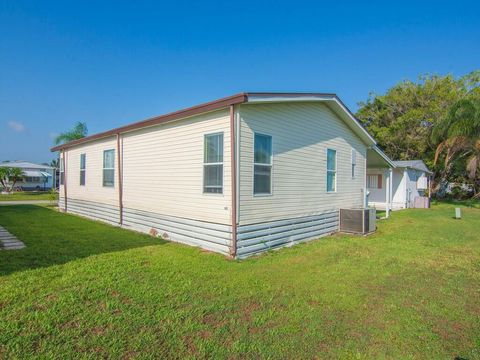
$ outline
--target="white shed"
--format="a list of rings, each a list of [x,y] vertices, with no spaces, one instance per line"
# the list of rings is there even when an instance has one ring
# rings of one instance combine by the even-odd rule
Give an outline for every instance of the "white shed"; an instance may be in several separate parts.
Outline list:
[[[367,149],[376,145],[374,140],[335,94],[307,93],[243,93],[118,128],[55,147],[51,151],[61,151],[60,207],[65,211],[109,222],[127,228],[157,234],[163,238],[198,246],[239,258],[267,250],[327,235],[338,231],[339,208],[362,208],[365,203]]]
[[[368,162],[367,177],[368,201],[369,206],[384,210],[397,210],[415,207],[415,204],[423,203],[422,199],[429,197],[430,177],[432,173],[422,160],[398,161],[387,160],[382,164],[372,162]],[[383,153],[381,154],[386,157]]]

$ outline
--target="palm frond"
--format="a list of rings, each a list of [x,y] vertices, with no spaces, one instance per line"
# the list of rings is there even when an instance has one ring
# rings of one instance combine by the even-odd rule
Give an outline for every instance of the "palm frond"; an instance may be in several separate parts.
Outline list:
[[[467,164],[466,168],[470,179],[475,179],[478,169],[479,171],[480,161],[480,154],[474,154],[467,160]]]

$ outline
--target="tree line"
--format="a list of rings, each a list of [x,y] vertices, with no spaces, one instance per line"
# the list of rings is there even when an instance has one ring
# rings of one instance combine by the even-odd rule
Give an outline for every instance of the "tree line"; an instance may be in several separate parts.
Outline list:
[[[434,172],[434,184],[433,191],[439,196],[443,195],[446,187],[450,184],[455,184],[464,191],[458,191],[458,196],[480,197],[480,72],[478,70],[457,78],[451,75],[423,75],[416,81],[405,80],[395,85],[382,95],[370,94],[367,100],[360,103],[356,116],[377,141],[386,154],[394,160],[405,160],[422,159]]]
[[[457,78],[452,75],[423,75],[416,81],[404,80],[389,89],[383,95],[371,93],[365,102],[360,102],[356,116],[377,141],[387,155],[394,160],[407,160],[422,159],[434,173],[434,195],[442,195],[449,184],[455,184],[465,190],[457,192],[459,197],[466,196],[480,197],[480,69]],[[88,131],[85,123],[77,122],[73,129],[59,135],[55,140],[56,144],[72,141],[86,136]]]

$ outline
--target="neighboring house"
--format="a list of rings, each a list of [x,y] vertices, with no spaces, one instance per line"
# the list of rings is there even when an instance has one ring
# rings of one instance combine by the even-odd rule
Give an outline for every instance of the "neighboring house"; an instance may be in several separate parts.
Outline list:
[[[22,169],[23,173],[23,177],[16,182],[15,187],[25,191],[30,191],[35,190],[39,191],[50,190],[55,185],[55,168],[46,165],[33,163],[25,161],[13,161],[7,162],[0,163],[0,167],[9,167]]]
[[[388,159],[382,164],[374,162],[369,162],[367,172],[367,176],[368,202],[369,206],[379,209],[398,210],[419,206],[423,207],[424,202],[422,200],[429,195],[430,180],[431,172],[422,160],[400,161],[392,161]],[[378,155],[387,156],[377,149]]]
[[[66,211],[161,236],[165,238],[242,258],[271,248],[290,245],[304,240],[321,237],[338,231],[339,208],[361,208],[365,205],[366,158],[376,143],[335,94],[263,93],[242,93],[233,96],[118,128],[54,147],[51,151],[60,151],[60,208]]]

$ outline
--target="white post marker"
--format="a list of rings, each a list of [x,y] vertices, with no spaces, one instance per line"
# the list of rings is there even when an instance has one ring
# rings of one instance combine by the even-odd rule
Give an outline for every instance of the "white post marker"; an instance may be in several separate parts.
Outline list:
[[[455,208],[455,219],[461,219],[461,209],[459,208]]]

